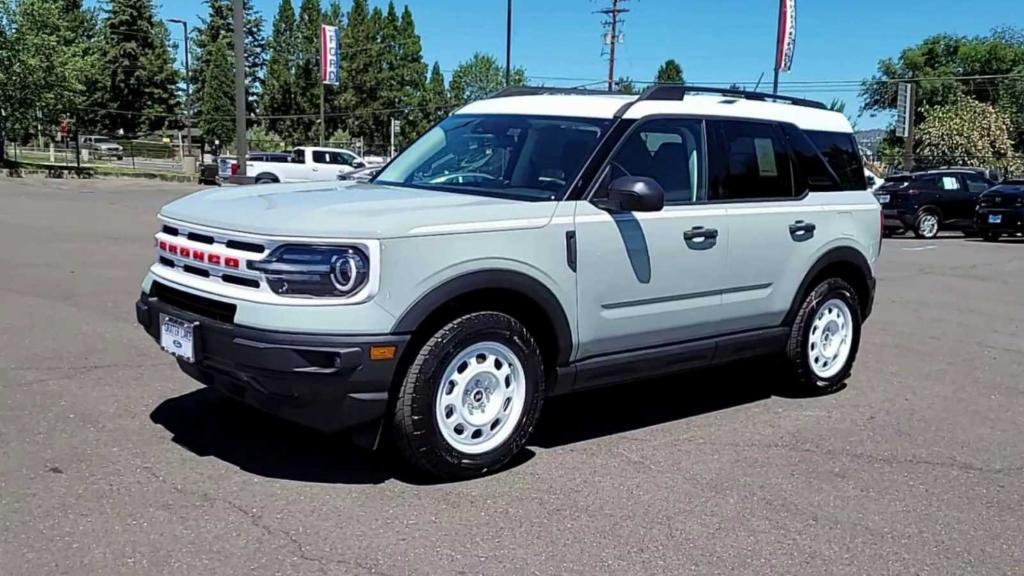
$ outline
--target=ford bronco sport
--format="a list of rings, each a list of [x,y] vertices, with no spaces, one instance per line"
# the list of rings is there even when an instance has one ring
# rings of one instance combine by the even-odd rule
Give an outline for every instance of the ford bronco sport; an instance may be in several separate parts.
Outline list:
[[[814,102],[763,94],[660,85],[638,97],[515,87],[464,107],[427,132],[368,183],[277,184],[201,191],[162,207],[156,253],[136,308],[138,321],[190,377],[265,411],[328,432],[346,429],[375,446],[386,437],[421,470],[446,478],[468,477],[498,468],[525,445],[547,396],[645,378],[757,355],[779,355],[791,369],[793,384],[817,393],[835,390],[849,376],[875,293],[873,266],[881,248],[881,209],[865,185],[863,166],[846,117]]]

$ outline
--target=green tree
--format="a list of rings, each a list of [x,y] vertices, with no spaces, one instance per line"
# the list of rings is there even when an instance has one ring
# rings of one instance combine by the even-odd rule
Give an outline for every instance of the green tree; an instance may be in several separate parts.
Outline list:
[[[287,140],[291,140],[295,132],[294,122],[290,119],[280,117],[295,113],[296,106],[295,65],[298,59],[298,52],[295,28],[296,24],[294,9],[290,0],[282,0],[273,21],[271,35],[268,42],[268,53],[266,73],[261,94],[260,110],[264,115],[269,116],[265,123],[270,130]]]
[[[94,11],[83,9],[80,2],[56,2],[52,0],[21,0],[16,4],[8,0],[0,0],[0,106],[5,112],[8,138],[21,139],[40,128],[47,135],[54,133],[52,128],[60,115],[72,115],[87,101],[89,80],[97,75],[100,65],[91,43],[95,41],[97,29]]]
[[[985,166],[1005,171],[1015,171],[1021,169],[1021,155],[1013,150],[1011,135],[1012,125],[1009,115],[991,104],[979,102],[966,96],[961,96],[951,103],[925,109],[927,118],[918,128],[917,155],[921,166],[958,165]]]
[[[234,74],[233,41],[233,5],[231,0],[206,0],[209,12],[201,25],[195,28],[196,38],[192,45],[193,53],[193,64],[192,68],[194,97],[201,102],[204,89],[204,80],[208,75],[205,68],[209,65],[204,52],[214,44],[225,41],[232,55],[231,63],[232,79]],[[247,110],[249,117],[259,113],[260,96],[267,59],[268,45],[263,30],[262,18],[252,0],[245,0],[243,4],[244,20],[243,36],[245,45],[244,54],[246,77],[246,88]]]
[[[970,37],[950,34],[940,34],[929,37],[918,44],[905,49],[895,58],[885,58],[878,63],[878,73],[863,83],[861,95],[866,110],[884,111],[895,110],[897,98],[897,80],[915,79],[916,93],[915,119],[919,123],[926,119],[925,110],[955,103],[964,95],[984,103],[999,103],[1008,78],[990,78],[962,80],[956,78],[966,77],[1011,75],[1024,66],[1024,32],[1011,28],[1000,28],[985,36]]]
[[[659,84],[680,84],[684,83],[683,69],[679,63],[673,59],[669,59],[664,62],[658,70],[654,81]]]
[[[152,0],[111,0],[107,9],[103,32],[105,41],[103,66],[108,74],[104,92],[108,110],[100,114],[105,127],[110,130],[120,130],[127,134],[135,134],[141,131],[161,128],[171,114],[176,114],[178,74],[173,67],[173,59],[168,56],[168,35],[165,27],[156,21]]]
[[[211,144],[218,139],[222,147],[233,143],[235,131],[234,117],[235,109],[234,100],[233,51],[228,40],[222,39],[204,49],[204,57],[206,63],[203,69],[203,89],[198,98],[199,117],[198,124],[207,142]]]
[[[368,116],[355,111],[369,109],[377,106],[377,94],[380,69],[377,57],[379,42],[378,34],[371,21],[370,11],[366,0],[354,0],[346,16],[345,29],[342,35],[342,50],[340,104],[339,109],[341,113],[339,125],[344,126],[353,137],[367,138],[370,134],[371,128]]]
[[[294,131],[292,135],[295,144],[310,144],[319,141],[320,81],[320,28],[323,16],[320,7],[319,0],[302,0],[299,10],[296,31],[297,58],[295,76],[295,110],[291,113],[303,116],[294,120]]]
[[[449,87],[451,102],[456,108],[476,100],[481,99],[498,90],[504,86],[504,69],[499,64],[496,58],[491,55],[477,52],[467,61],[459,64],[457,68],[453,71]],[[511,71],[511,85],[524,85],[526,81],[526,71],[518,66]]]
[[[829,110],[842,113],[845,113],[846,107],[846,102],[843,100],[838,98],[834,98],[828,106]]]
[[[422,107],[424,122],[424,129],[438,122],[447,116],[450,111],[448,99],[448,95],[444,77],[441,69],[439,63],[435,62],[431,70],[429,78],[424,93],[424,98]]]

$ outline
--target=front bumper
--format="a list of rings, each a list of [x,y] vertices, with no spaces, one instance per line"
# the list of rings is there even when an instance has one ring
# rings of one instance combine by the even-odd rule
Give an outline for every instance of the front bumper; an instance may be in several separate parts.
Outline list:
[[[286,333],[245,327],[208,318],[174,306],[143,293],[136,304],[137,320],[151,337],[160,342],[160,313],[194,323],[195,363],[178,360],[180,368],[194,379],[248,404],[282,418],[326,432],[334,432],[380,419],[387,410],[388,393],[400,357],[409,339],[408,335],[345,336]],[[395,346],[395,352],[390,359],[371,360],[370,347]]]
[[[985,208],[981,208],[976,212],[975,221],[975,226],[979,232],[984,233],[1019,234],[1024,232],[1024,208],[995,209]],[[998,216],[1000,221],[997,223],[990,222],[990,216]]]

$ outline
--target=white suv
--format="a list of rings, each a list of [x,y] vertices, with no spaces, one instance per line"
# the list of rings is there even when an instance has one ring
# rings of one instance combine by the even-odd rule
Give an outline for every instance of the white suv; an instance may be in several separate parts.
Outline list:
[[[849,376],[876,287],[872,268],[881,248],[880,206],[866,189],[863,166],[847,118],[813,102],[770,95],[661,85],[638,97],[516,88],[466,106],[430,130],[368,184],[310,183],[206,190],[170,203],[161,210],[156,260],[146,277],[137,307],[138,320],[191,377],[268,412],[327,431],[350,429],[372,445],[389,437],[415,466],[442,477],[469,477],[499,467],[521,449],[532,431],[545,397],[763,354],[786,357],[796,385],[819,393],[834,390]]]

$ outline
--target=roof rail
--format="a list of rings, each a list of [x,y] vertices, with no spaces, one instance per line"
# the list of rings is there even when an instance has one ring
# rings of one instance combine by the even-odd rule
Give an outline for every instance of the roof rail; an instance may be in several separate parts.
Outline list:
[[[725,88],[672,84],[659,84],[650,87],[644,91],[636,101],[655,100],[683,100],[686,94],[694,93],[715,94],[749,100],[782,102],[791,104],[819,109],[828,109],[826,105],[818,101],[782,95]]]
[[[508,86],[486,97],[487,99],[517,96],[539,95],[624,95],[620,92],[577,88],[572,88],[520,86]]]

